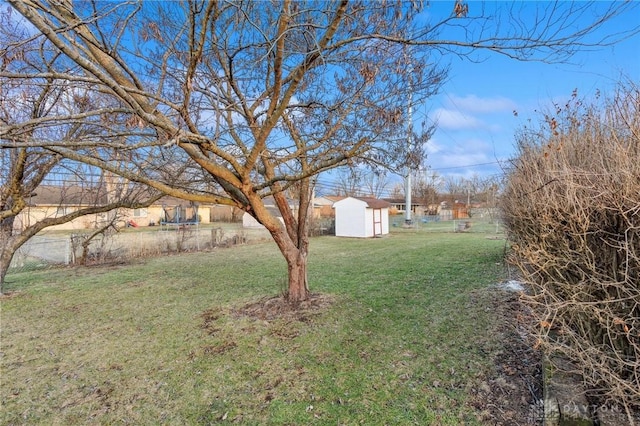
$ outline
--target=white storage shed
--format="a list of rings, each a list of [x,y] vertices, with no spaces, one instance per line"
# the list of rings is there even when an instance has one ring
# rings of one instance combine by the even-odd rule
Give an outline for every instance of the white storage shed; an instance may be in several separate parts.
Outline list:
[[[390,204],[386,201],[374,198],[358,197],[348,197],[332,204],[335,211],[335,235],[342,237],[351,237],[364,238],[384,235],[389,233],[389,210]]]

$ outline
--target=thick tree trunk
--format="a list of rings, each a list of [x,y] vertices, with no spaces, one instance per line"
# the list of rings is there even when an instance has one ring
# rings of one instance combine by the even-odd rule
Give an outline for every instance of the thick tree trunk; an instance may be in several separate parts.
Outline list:
[[[0,222],[0,295],[2,295],[4,291],[5,278],[14,255],[15,251],[12,246],[12,233],[15,216],[10,216],[1,221]]]
[[[290,303],[297,304],[308,299],[310,294],[308,286],[307,271],[308,237],[303,234],[298,234],[293,232],[293,237],[287,230],[286,226],[282,226],[277,219],[273,220],[265,220],[268,229],[286,261],[288,270],[288,287],[286,297]]]
[[[307,274],[307,259],[309,243],[308,231],[312,197],[313,193],[309,177],[298,182],[299,187],[298,206],[297,212],[290,206],[289,202],[282,191],[275,193],[273,197],[281,214],[282,222],[271,214],[265,207],[262,199],[254,193],[245,194],[251,202],[253,216],[267,228],[286,261],[288,269],[288,287],[286,296],[288,301],[293,304],[297,304],[308,299],[310,295]]]
[[[4,248],[0,254],[0,297],[4,292],[5,282],[5,278],[12,260],[14,252],[11,250],[4,250]]]
[[[297,304],[309,298],[309,292],[307,276],[307,259],[308,243],[306,240],[301,247],[297,247],[289,236],[284,228],[280,227],[270,231],[284,258],[287,264],[288,272],[288,286],[286,296],[287,300],[293,304]]]
[[[299,250],[295,250],[290,253],[284,254],[288,265],[288,290],[287,297],[290,302],[296,304],[308,299],[309,297],[309,292],[307,274],[307,256]]]

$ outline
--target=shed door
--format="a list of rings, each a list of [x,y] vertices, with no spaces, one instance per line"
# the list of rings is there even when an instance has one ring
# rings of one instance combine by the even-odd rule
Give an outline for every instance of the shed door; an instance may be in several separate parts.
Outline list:
[[[382,235],[382,209],[373,209],[373,234],[374,236],[378,235]]]

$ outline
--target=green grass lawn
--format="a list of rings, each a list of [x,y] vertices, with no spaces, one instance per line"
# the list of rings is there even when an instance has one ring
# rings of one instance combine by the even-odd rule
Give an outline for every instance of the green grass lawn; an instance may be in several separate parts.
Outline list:
[[[494,330],[494,316],[486,296],[488,286],[504,279],[501,258],[505,243],[479,234],[394,233],[385,238],[364,240],[323,237],[312,239],[309,264],[310,290],[328,296],[332,303],[301,321],[288,318],[262,320],[238,314],[244,305],[281,292],[286,281],[286,266],[274,244],[265,243],[148,260],[124,266],[50,270],[10,274],[1,313],[0,384],[1,424],[92,424],[192,424],[239,423],[246,424],[335,425],[478,424],[477,414],[471,403],[477,381],[493,366],[492,353],[500,344]]]

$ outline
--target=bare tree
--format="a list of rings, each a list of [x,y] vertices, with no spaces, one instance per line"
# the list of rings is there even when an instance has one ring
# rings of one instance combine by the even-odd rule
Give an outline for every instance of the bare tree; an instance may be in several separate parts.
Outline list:
[[[466,199],[466,190],[468,186],[465,179],[459,176],[449,175],[451,176],[446,176],[443,180],[443,187],[449,202],[453,203],[454,202],[462,200],[463,198]]]
[[[379,168],[371,168],[360,165],[352,165],[354,166],[339,168],[336,181],[337,183],[336,195],[350,196],[355,197],[361,196],[380,197],[384,192],[388,184],[387,174],[386,170]]]
[[[392,188],[390,193],[390,197],[395,199],[402,198],[404,197],[405,193],[405,185],[402,183],[396,183]]]
[[[494,222],[499,214],[498,207],[499,195],[502,184],[502,179],[497,176],[489,176],[484,178],[480,178],[474,186],[476,199],[483,204],[491,222]]]
[[[105,185],[86,181],[84,186],[73,185],[74,190],[73,200],[64,197],[66,192],[62,187],[60,203],[73,205],[82,199],[81,204],[61,214],[42,218],[32,222],[15,223],[17,217],[26,210],[32,197],[37,196],[43,182],[47,177],[60,171],[65,162],[58,156],[45,154],[25,148],[18,148],[14,150],[6,149],[0,150],[0,169],[2,173],[0,180],[0,294],[2,294],[6,275],[14,256],[18,249],[39,232],[49,227],[66,223],[83,216],[114,211],[119,208],[138,208],[147,207],[162,196],[158,191],[149,192],[146,188],[129,186],[126,192],[121,193],[115,198]]]
[[[363,181],[363,187],[366,192],[366,195],[372,196],[378,198],[382,196],[385,192],[389,183],[388,177],[386,171],[382,170],[372,170],[365,174]]]
[[[437,204],[439,192],[443,184],[443,178],[435,171],[426,171],[423,173],[418,173],[412,187],[413,194],[413,198],[424,206],[427,207]],[[430,214],[434,214],[436,213],[430,210]]]
[[[523,16],[518,22],[516,6],[489,16],[473,10],[446,17],[439,22],[414,22],[419,10],[409,3],[327,1],[283,2],[145,2],[127,3],[15,1],[9,3],[79,68],[55,76],[70,81],[90,81],[96,90],[114,97],[128,112],[131,121],[155,133],[157,141],[166,150],[179,151],[202,168],[222,191],[215,193],[159,181],[142,167],[117,166],[63,143],[48,145],[51,152],[96,166],[182,198],[233,205],[251,214],[268,229],[287,261],[289,278],[288,299],[296,303],[309,297],[306,269],[308,250],[308,206],[311,196],[311,176],[359,159],[383,163],[389,153],[403,152],[405,109],[409,84],[414,102],[419,102],[439,88],[446,74],[436,63],[448,54],[469,55],[481,48],[521,59],[561,59],[589,41],[584,35],[634,7],[628,3],[613,6],[584,27],[575,27],[579,17],[591,13],[588,4],[539,4],[538,20],[531,20],[531,10],[522,10]],[[284,225],[267,210],[262,200],[272,195],[284,220]],[[298,208],[290,207],[284,191],[298,181]],[[510,25],[494,25],[491,20],[511,19]],[[448,28],[465,30],[440,36]],[[128,138],[128,150],[137,140]],[[591,41],[595,45],[614,40]]]
[[[336,182],[338,186],[336,195],[345,196],[361,196],[362,178],[362,170],[355,167],[346,167],[338,170]]]
[[[79,86],[70,86],[50,75],[45,75],[35,81],[30,79],[0,77],[0,115],[2,146],[0,150],[0,294],[2,294],[6,275],[16,251],[37,233],[48,227],[65,223],[85,215],[107,212],[119,207],[144,207],[159,198],[159,192],[127,185],[109,186],[105,179],[94,180],[92,176],[87,176],[88,168],[81,163],[75,163],[37,144],[25,144],[20,142],[29,139],[56,139],[71,140],[98,136],[95,126],[83,116],[83,121],[68,120],[64,125],[52,126],[48,124],[51,117],[58,118],[62,115],[75,116],[82,115],[82,108],[89,105],[89,99],[84,97],[85,91]],[[63,176],[74,176],[74,203],[81,201],[79,208],[57,215],[17,224],[15,219],[28,208],[30,200],[42,189],[41,185],[47,180],[56,179],[60,194],[60,202],[70,202],[70,195],[61,182]],[[16,75],[28,70],[33,74],[49,71],[60,56],[56,54],[49,55],[41,49],[42,45],[26,42],[11,50],[11,54],[3,57],[3,69],[13,71]],[[17,40],[29,40],[30,36],[6,13],[0,13],[0,39],[3,45],[9,46]],[[98,168],[94,173],[104,177]]]

